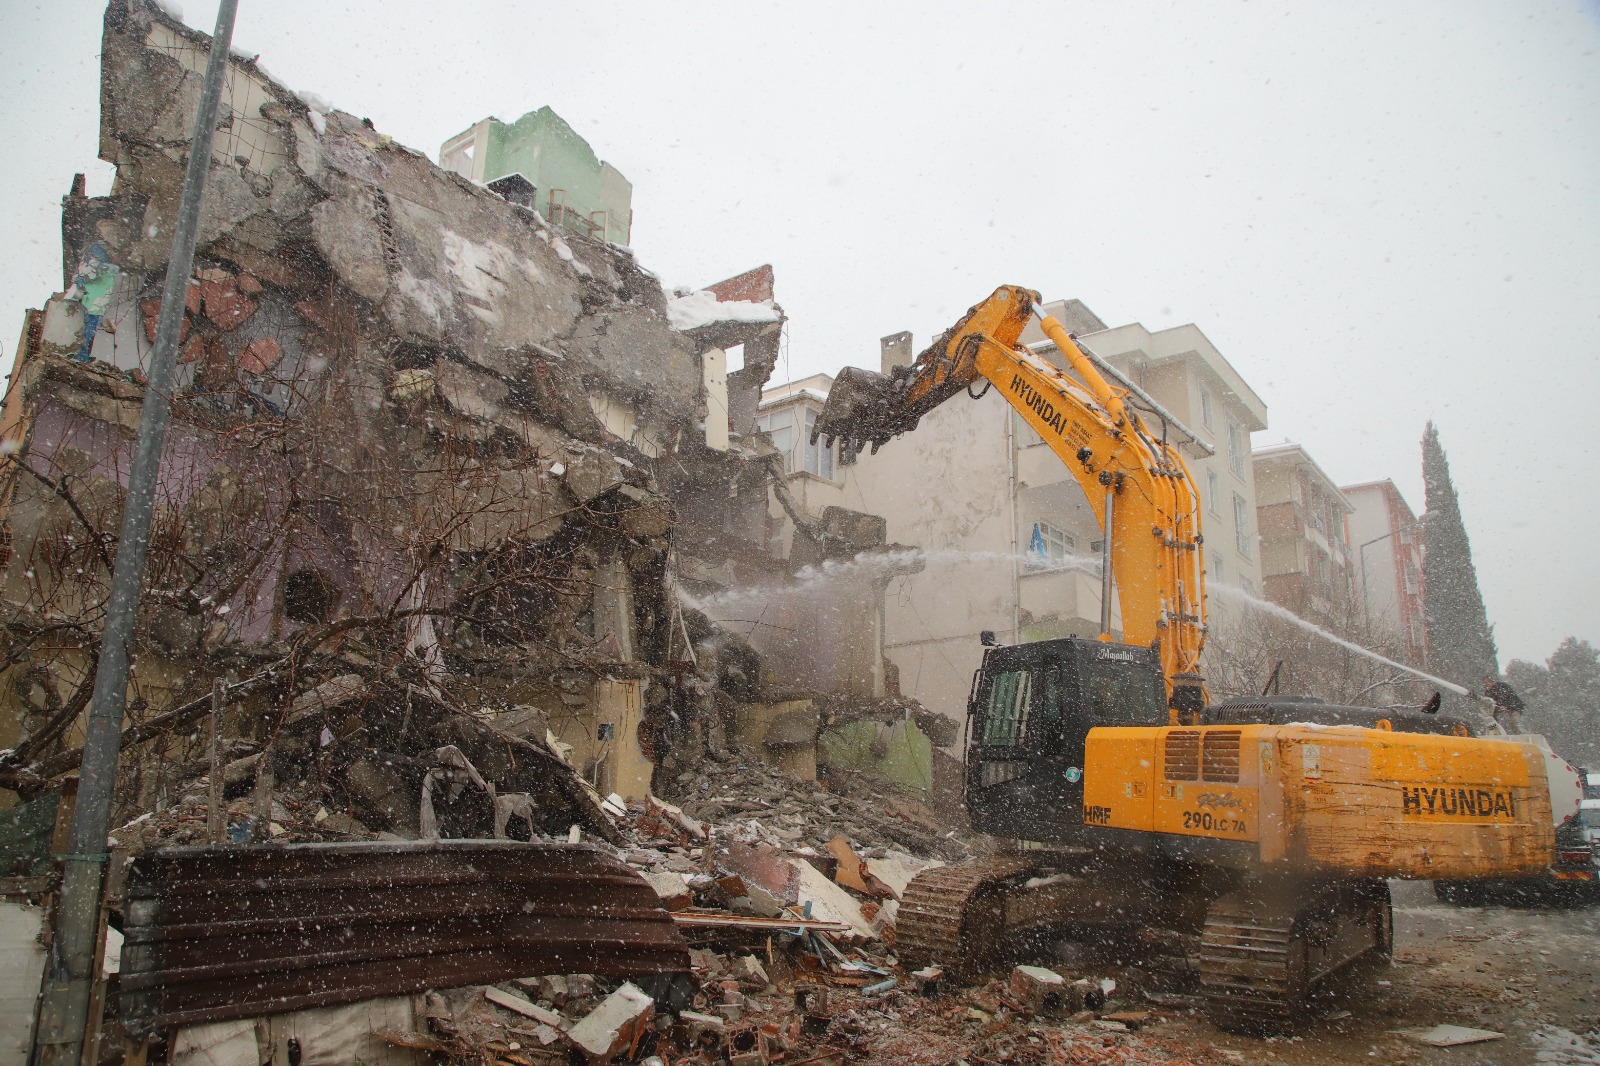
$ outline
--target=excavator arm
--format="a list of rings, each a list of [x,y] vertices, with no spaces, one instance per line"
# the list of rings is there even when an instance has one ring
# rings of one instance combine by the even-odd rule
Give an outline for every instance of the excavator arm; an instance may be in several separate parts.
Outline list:
[[[869,443],[873,451],[893,437],[916,428],[920,418],[960,392],[995,386],[1059,457],[1083,489],[1108,543],[1108,591],[1114,573],[1126,643],[1158,649],[1175,721],[1192,721],[1207,700],[1197,667],[1206,632],[1204,571],[1198,497],[1186,465],[1175,445],[1150,432],[1122,389],[1109,383],[1056,319],[1041,314],[1041,326],[1065,359],[1075,378],[1021,345],[1018,339],[1040,301],[1037,292],[1004,285],[936,340],[914,363],[887,376],[849,367],[840,373],[813,433],[858,450]],[[1110,640],[1109,594],[1103,599],[1101,640]]]

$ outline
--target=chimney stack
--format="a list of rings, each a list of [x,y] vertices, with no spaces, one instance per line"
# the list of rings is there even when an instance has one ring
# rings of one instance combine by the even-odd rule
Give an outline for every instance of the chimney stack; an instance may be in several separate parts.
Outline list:
[[[912,349],[912,334],[907,330],[881,338],[881,373],[889,375],[894,367],[910,365],[914,360]]]

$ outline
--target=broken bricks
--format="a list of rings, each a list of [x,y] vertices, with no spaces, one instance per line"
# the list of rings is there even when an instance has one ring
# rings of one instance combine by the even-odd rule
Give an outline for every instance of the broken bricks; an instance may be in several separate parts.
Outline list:
[[[683,1038],[688,1045],[713,1052],[719,1050],[724,1040],[727,1025],[721,1017],[686,1010],[678,1013],[677,1020]]]
[[[1061,975],[1042,967],[1019,964],[1011,973],[1008,987],[1012,998],[1026,1010],[1034,1014],[1059,1013],[1065,1008],[1067,983]]]
[[[626,983],[570,1029],[567,1036],[585,1055],[591,1064],[608,1063],[622,1053],[632,1051],[651,1024],[654,1014],[654,1004],[651,997],[631,983]]]
[[[1040,966],[1020,965],[1014,968],[1009,979],[1008,988],[1011,998],[1030,1013],[1071,1015],[1084,1011],[1096,1011],[1106,1003],[1106,992],[1098,983],[1082,978],[1070,982],[1054,971]]]

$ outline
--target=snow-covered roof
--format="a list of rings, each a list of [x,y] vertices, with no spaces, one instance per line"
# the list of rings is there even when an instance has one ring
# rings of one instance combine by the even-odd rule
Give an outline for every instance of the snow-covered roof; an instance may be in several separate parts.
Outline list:
[[[669,324],[676,330],[685,331],[718,322],[774,323],[780,321],[780,314],[772,301],[753,302],[740,300],[721,301],[710,290],[700,290],[670,298],[667,308]]]

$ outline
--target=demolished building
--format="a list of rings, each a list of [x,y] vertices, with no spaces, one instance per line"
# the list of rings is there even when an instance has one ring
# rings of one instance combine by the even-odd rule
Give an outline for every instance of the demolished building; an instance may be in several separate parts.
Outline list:
[[[814,775],[817,733],[885,696],[879,651],[846,674],[795,673],[762,637],[696,606],[788,587],[802,567],[884,550],[881,523],[809,519],[793,551],[773,552],[774,448],[755,426],[759,394],[777,359],[784,321],[768,266],[698,292],[669,293],[627,248],[555,225],[537,211],[435,164],[359,119],[292,91],[237,53],[230,60],[186,309],[137,644],[119,811],[127,816],[175,805],[205,766],[194,724],[210,712],[212,683],[223,679],[231,795],[298,782],[372,832],[417,834],[429,775],[451,769],[437,753],[453,747],[501,793],[533,795],[528,830],[602,829],[596,798],[644,798],[728,743],[747,742],[802,776]],[[4,661],[0,661],[0,786],[33,798],[74,768],[193,114],[210,41],[146,0],[113,0],[104,19],[100,156],[117,167],[110,195],[89,198],[80,178],[63,202],[64,291],[27,315],[1,421]],[[824,625],[877,634],[882,586],[784,612],[782,631]],[[444,835],[488,835],[495,812],[484,806]],[[549,771],[550,753],[574,767],[582,788]]]

